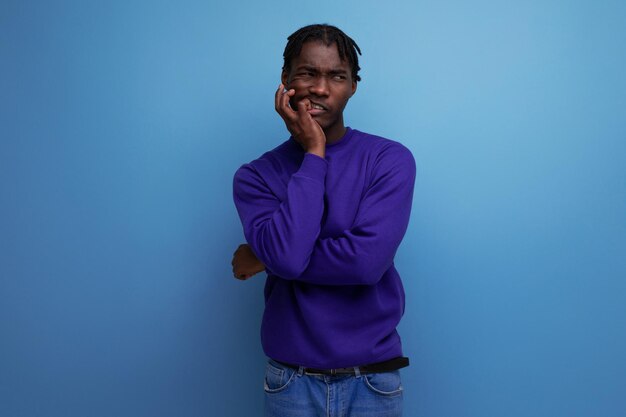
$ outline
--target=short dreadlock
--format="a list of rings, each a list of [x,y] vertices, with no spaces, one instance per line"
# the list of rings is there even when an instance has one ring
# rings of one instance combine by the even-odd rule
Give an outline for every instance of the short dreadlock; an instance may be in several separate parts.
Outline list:
[[[307,26],[301,28],[288,37],[288,42],[283,53],[284,61],[283,71],[290,72],[292,59],[299,56],[304,43],[312,41],[320,41],[329,46],[335,43],[341,60],[346,60],[350,64],[352,79],[357,82],[362,80],[358,73],[359,69],[357,52],[361,56],[361,52],[356,42],[337,27],[326,24],[316,24]]]

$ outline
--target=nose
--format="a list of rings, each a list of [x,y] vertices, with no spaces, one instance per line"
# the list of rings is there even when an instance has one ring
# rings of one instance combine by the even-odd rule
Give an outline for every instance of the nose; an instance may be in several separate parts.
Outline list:
[[[328,96],[329,92],[329,83],[327,77],[323,76],[314,77],[316,78],[311,85],[309,89],[312,94],[319,96]]]

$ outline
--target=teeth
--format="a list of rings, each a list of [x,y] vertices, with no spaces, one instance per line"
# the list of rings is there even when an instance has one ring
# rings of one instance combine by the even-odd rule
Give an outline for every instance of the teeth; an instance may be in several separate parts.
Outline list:
[[[312,108],[317,109],[323,110],[325,109],[321,106],[317,104],[312,104]]]

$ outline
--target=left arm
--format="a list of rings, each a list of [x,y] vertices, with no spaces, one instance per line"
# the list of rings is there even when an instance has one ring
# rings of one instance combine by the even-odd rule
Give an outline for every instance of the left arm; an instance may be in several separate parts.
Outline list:
[[[407,229],[411,208],[416,170],[413,155],[405,148],[390,147],[380,155],[374,170],[375,176],[360,203],[358,212],[352,227],[335,237],[325,238],[317,240],[308,265],[304,272],[294,279],[314,284],[333,285],[372,285],[377,283],[383,275],[391,266],[396,252]]]

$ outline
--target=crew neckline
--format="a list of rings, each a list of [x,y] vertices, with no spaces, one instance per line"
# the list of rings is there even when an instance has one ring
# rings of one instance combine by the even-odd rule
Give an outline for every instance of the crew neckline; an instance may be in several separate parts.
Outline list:
[[[338,149],[342,147],[349,142],[353,135],[355,130],[346,125],[346,130],[343,136],[336,142],[332,144],[326,144],[326,150],[333,152]],[[289,141],[293,148],[304,152],[304,151],[301,145],[297,143],[297,141],[292,137],[294,136],[290,136]]]
[[[326,145],[326,149],[332,148],[336,148],[348,142],[352,136],[352,135],[354,131],[348,125],[344,134],[339,140],[332,144],[328,144]]]

